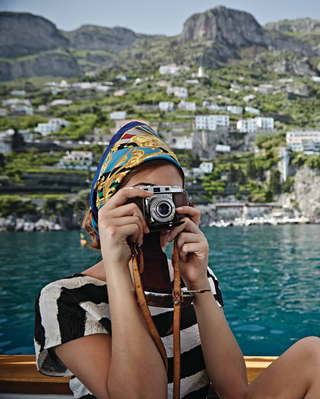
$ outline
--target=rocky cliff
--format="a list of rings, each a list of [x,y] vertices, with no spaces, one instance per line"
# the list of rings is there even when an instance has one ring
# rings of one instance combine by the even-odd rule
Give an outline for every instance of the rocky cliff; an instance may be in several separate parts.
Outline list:
[[[22,13],[0,12],[0,53],[2,58],[13,58],[26,56],[39,53],[39,52],[61,48],[65,48],[69,47],[69,43],[68,39],[64,37],[54,24],[45,18],[27,13]]]
[[[299,56],[310,57],[320,54],[320,46],[316,43],[311,43],[298,37],[292,37],[281,29],[272,28],[264,29],[249,13],[220,6],[202,13],[192,15],[184,24],[183,32],[175,37],[143,35],[121,27],[110,28],[91,25],[85,25],[71,32],[59,31],[54,24],[42,17],[24,13],[0,12],[0,80],[11,80],[16,78],[48,75],[66,77],[83,75],[85,72],[103,68],[120,67],[129,70],[133,68],[148,67],[172,62],[189,65],[201,63],[208,68],[215,68],[233,58],[241,58],[241,51],[246,48],[255,48],[254,54],[260,50],[276,50],[293,52]],[[317,30],[317,24],[313,23],[313,29]]]
[[[182,41],[212,41],[213,44],[225,45],[234,49],[256,45],[266,47],[268,40],[265,32],[252,15],[246,12],[230,9],[223,6],[219,6],[203,13],[195,14],[188,18],[184,24],[183,31],[180,37]]]
[[[294,20],[289,20],[287,19],[276,22],[273,22],[265,24],[264,27],[269,30],[278,31],[284,33],[301,33],[305,34],[310,33],[320,33],[320,21],[309,18],[301,18]]]
[[[320,171],[315,170],[309,168],[305,166],[297,171],[294,188],[295,199],[300,209],[303,216],[307,217],[311,221],[315,223],[320,223]]]
[[[113,52],[118,52],[130,48],[136,40],[138,36],[131,30],[120,27],[110,28],[91,25],[82,25],[80,28],[70,32],[64,32],[65,37],[69,38],[70,47],[79,50],[103,50]]]

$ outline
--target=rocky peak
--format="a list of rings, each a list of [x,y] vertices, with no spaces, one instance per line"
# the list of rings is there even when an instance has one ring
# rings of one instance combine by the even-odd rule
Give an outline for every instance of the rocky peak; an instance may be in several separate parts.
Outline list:
[[[183,31],[180,37],[182,41],[211,41],[218,44],[223,44],[237,48],[253,45],[267,46],[267,40],[266,34],[261,26],[252,15],[246,12],[232,9],[223,6],[219,6],[205,12],[193,15],[187,19],[184,25]]]
[[[70,46],[78,50],[100,50],[113,51],[115,52],[130,48],[138,36],[133,31],[122,27],[117,27],[111,28],[92,25],[84,25],[79,28],[70,32],[64,32],[64,34],[70,41]]]
[[[37,52],[55,49],[61,47],[65,48],[69,45],[68,41],[60,32],[54,24],[45,18],[28,13],[0,12],[0,51],[1,57],[7,57],[11,58],[25,56],[38,53]]]
[[[290,20],[287,19],[276,22],[270,23],[264,25],[265,29],[276,31],[284,33],[300,33],[304,34],[315,33],[320,34],[320,21],[309,18],[298,18],[300,19]]]

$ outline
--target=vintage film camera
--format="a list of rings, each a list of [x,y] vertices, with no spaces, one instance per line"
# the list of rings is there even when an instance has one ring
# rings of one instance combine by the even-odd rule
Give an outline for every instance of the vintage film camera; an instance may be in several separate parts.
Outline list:
[[[141,209],[150,230],[151,231],[168,230],[180,224],[180,219],[184,216],[176,214],[175,209],[184,205],[189,205],[189,201],[187,192],[179,186],[138,186],[137,188],[151,192],[153,194],[151,197],[143,198],[136,198],[130,201],[135,202]]]

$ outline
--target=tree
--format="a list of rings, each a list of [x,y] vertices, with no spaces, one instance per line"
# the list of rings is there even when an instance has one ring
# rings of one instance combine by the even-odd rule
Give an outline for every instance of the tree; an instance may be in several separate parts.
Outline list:
[[[11,141],[12,149],[15,153],[16,152],[20,150],[21,150],[25,143],[24,144],[24,139],[22,135],[16,130],[15,131],[13,135],[12,134]]]
[[[280,174],[279,170],[275,170],[271,172],[270,187],[270,191],[272,192],[273,196],[281,193],[281,185]]]
[[[3,169],[5,166],[5,158],[4,154],[0,153],[0,169]]]
[[[231,164],[229,172],[229,177],[228,179],[230,183],[235,183],[237,180],[237,169]]]
[[[253,160],[251,159],[250,159],[247,165],[247,176],[252,179],[256,179],[257,177],[257,169],[255,164]]]

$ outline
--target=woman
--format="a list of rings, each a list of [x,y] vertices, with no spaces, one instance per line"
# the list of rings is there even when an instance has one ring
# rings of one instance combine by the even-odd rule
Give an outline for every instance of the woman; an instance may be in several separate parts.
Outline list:
[[[157,347],[151,337],[137,302],[132,277],[131,249],[129,243],[134,243],[143,248],[152,261],[146,261],[143,276],[144,286],[156,288],[169,279],[173,267],[157,268],[146,243],[151,235],[150,230],[139,206],[131,199],[151,197],[151,193],[140,186],[173,186],[182,188],[184,184],[183,172],[176,157],[147,124],[140,122],[129,122],[114,136],[100,163],[92,185],[90,200],[90,211],[83,224],[93,239],[92,247],[101,250],[102,260],[80,274],[51,283],[42,289],[36,304],[35,344],[38,369],[45,374],[61,376],[72,375],[70,386],[76,398],[162,398],[171,397],[172,387],[172,309],[149,307],[169,359],[169,369],[167,373]],[[188,290],[205,290],[196,294],[193,304],[181,309],[181,398],[206,398],[210,380],[220,398],[318,398],[320,391],[320,345],[316,338],[305,339],[296,344],[274,363],[248,387],[243,357],[223,314],[221,294],[215,277],[208,267],[208,242],[199,228],[200,214],[198,210],[188,206],[176,208],[176,213],[181,216],[181,223],[169,230],[161,231],[158,244],[164,249],[169,242],[176,240],[182,279]]]

